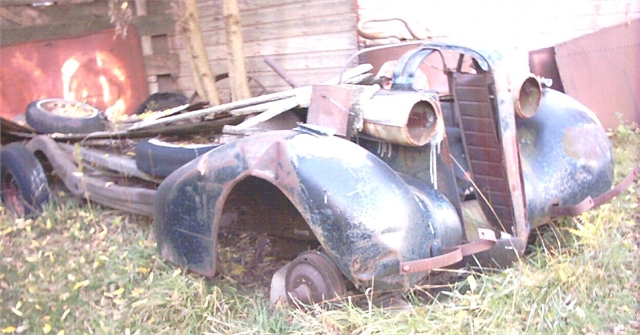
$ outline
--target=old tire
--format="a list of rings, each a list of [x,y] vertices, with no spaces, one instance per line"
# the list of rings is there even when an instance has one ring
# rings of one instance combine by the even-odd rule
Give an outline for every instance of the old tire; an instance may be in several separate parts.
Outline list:
[[[12,143],[2,148],[0,155],[0,199],[4,207],[15,213],[19,217],[26,217],[39,214],[42,209],[48,202],[51,194],[46,175],[42,166],[34,154],[21,143]]]
[[[135,159],[137,168],[142,171],[155,177],[165,177],[193,159],[219,146],[217,143],[199,144],[182,144],[175,142],[170,142],[155,138],[139,141],[135,151]]]
[[[139,115],[148,112],[153,112],[166,110],[172,108],[178,107],[189,103],[189,99],[184,95],[180,93],[170,92],[159,92],[151,95],[141,104],[137,107],[136,114]]]
[[[55,98],[32,101],[27,107],[26,112],[26,122],[39,133],[48,133],[81,134],[105,130],[106,125],[100,112],[97,108],[81,102],[67,100]]]

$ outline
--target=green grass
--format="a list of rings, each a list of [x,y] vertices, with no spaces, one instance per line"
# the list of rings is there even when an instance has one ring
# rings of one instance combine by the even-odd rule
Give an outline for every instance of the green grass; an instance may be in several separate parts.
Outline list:
[[[268,280],[253,284],[242,283],[228,275],[221,275],[210,281],[160,261],[156,254],[150,219],[83,203],[60,194],[42,216],[33,220],[14,220],[6,213],[0,214],[0,333],[49,334],[426,334],[640,334],[640,186],[635,185],[609,204],[576,218],[560,221],[533,233],[538,237],[530,253],[519,264],[500,272],[482,274],[465,270],[466,279],[437,292],[427,287],[417,287],[407,298],[411,308],[401,311],[385,310],[368,305],[357,307],[350,298],[329,308],[312,307],[302,310],[268,306]],[[618,180],[635,165],[640,164],[640,130],[623,126],[612,134],[615,150]]]

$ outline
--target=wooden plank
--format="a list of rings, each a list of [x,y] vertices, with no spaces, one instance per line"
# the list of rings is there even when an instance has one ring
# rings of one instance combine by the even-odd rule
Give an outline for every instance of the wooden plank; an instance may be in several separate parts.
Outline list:
[[[241,12],[246,67],[248,75],[256,79],[270,91],[281,91],[290,87],[283,79],[264,63],[261,55],[267,55],[280,64],[283,69],[301,85],[319,83],[340,73],[345,62],[358,49],[356,29],[356,10],[354,1],[333,0],[238,0]],[[206,43],[209,62],[215,73],[226,72],[227,66],[221,3],[214,1],[203,1],[198,4]],[[181,36],[172,36],[172,44],[176,47],[181,59],[180,73],[175,84],[186,92],[192,91],[193,79],[190,73],[187,54]],[[219,82],[220,94],[224,96],[227,84]]]
[[[341,50],[337,51],[329,52],[324,51],[315,53],[315,52],[304,54],[272,55],[268,55],[271,59],[277,63],[287,72],[291,69],[299,69],[307,71],[312,71],[316,69],[329,68],[333,68],[343,66],[348,58],[354,53],[350,50]],[[250,73],[258,73],[262,72],[271,73],[275,73],[264,61],[262,56],[246,57],[246,67]],[[222,69],[226,68],[226,64],[225,60],[215,60],[210,62],[213,69]],[[221,73],[226,71],[217,71]]]
[[[158,75],[162,75],[166,74],[177,75],[180,73],[180,60],[178,55],[174,53],[163,53],[159,54],[155,54],[147,55],[143,56],[143,59],[147,76]]]
[[[326,79],[339,73],[346,62],[354,52],[353,49],[346,49],[335,51],[315,51],[303,53],[285,54],[274,54],[269,56],[283,67],[287,73],[301,85],[318,83]],[[246,63],[249,76],[255,78],[262,84],[266,86],[269,91],[279,91],[290,88],[286,82],[278,75],[263,61],[262,56],[247,57]],[[180,87],[186,88],[191,81],[190,74],[190,65],[182,59],[180,75],[176,83]],[[217,59],[209,62],[216,73],[226,72],[226,59]],[[186,57],[184,53],[181,56]],[[220,93],[222,99],[223,93]]]
[[[37,41],[77,37],[82,36],[112,28],[113,27],[107,17],[103,18],[71,23],[65,23],[53,25],[33,26],[9,29],[2,29],[0,32],[2,39],[0,39],[0,47],[19,43]]]
[[[244,115],[251,114],[258,110],[269,110],[284,100],[292,100],[296,103],[294,104],[304,108],[309,106],[311,93],[311,86],[305,86],[281,92],[235,101],[230,103],[170,116],[156,120],[144,120],[136,123],[126,131],[137,131],[150,128],[159,125],[164,125],[179,121],[202,117],[214,117],[219,114]],[[363,64],[347,70],[339,77],[335,76],[321,83],[328,85],[336,85],[339,79],[343,79],[345,83],[349,83],[349,80],[356,78],[361,74],[368,72],[373,68],[368,64]],[[273,114],[280,108],[275,109]],[[289,106],[289,102],[285,105]]]
[[[37,11],[41,15],[47,16],[51,19],[51,23],[54,24],[62,22],[74,22],[78,20],[90,20],[96,17],[104,16],[108,17],[108,2],[87,2],[85,3],[63,3],[52,6],[32,7],[30,9]]]
[[[338,0],[319,0],[315,1],[298,2],[272,7],[260,8],[253,10],[241,12],[241,20],[243,27],[247,27],[294,20],[303,22],[300,27],[304,26],[304,21],[319,17],[332,16],[338,16],[350,14],[355,14],[355,10],[354,3],[350,1]],[[221,11],[217,11],[211,15],[207,15],[201,12],[200,19],[204,30],[214,30],[223,28]]]
[[[355,14],[344,14],[319,17],[314,17],[304,21],[300,20],[277,21],[260,25],[243,26],[242,32],[245,43],[252,42],[287,38],[292,37],[311,36],[336,33],[345,32],[355,32],[356,17]],[[224,30],[221,26],[219,29],[203,31],[203,37],[208,45],[224,45]]]
[[[168,14],[170,14],[172,10],[172,1],[162,1],[151,0],[147,1],[147,15]]]
[[[298,81],[298,84],[302,86],[307,85],[311,85],[320,83],[340,74],[342,67],[333,67],[335,68],[315,69],[311,71],[303,69],[297,69],[290,72],[289,74]],[[248,75],[256,79],[270,91],[277,91],[281,88],[291,89],[284,80],[275,73],[249,73]],[[182,84],[191,81],[191,76],[180,76],[178,79]]]
[[[0,7],[19,6],[31,6],[33,3],[38,1],[34,0],[2,0],[4,1],[0,1]],[[62,4],[81,3],[88,3],[96,1],[94,0],[56,0],[56,3],[60,5]]]
[[[17,8],[15,10],[23,11],[27,10],[36,12],[40,15],[44,16],[50,19],[51,23],[70,22],[91,19],[102,16],[108,17],[108,1],[95,1],[97,2],[71,3],[59,3],[53,6],[47,6],[33,7],[29,6]],[[148,1],[148,6],[147,15],[155,15],[170,14],[171,4],[169,1]],[[132,4],[132,10],[136,11],[134,7]],[[0,2],[4,3],[6,0]]]
[[[354,30],[353,32],[346,32],[312,36],[301,36],[275,40],[259,41],[245,43],[245,57],[251,57],[265,55],[286,54],[307,53],[321,51],[357,50],[356,34]],[[219,60],[226,59],[226,47],[218,46],[207,46],[207,52],[209,56],[209,60]]]
[[[324,64],[301,66],[295,63],[286,69],[286,73],[300,84],[309,84],[316,83],[338,73],[346,62],[348,57],[341,58],[336,55],[333,62],[328,62]],[[265,64],[260,64],[260,67],[253,66],[253,62],[248,64],[252,67],[247,66],[249,76],[253,77],[259,81],[264,85],[271,90],[271,86],[288,86],[284,80],[270,68]],[[221,73],[226,72],[226,63],[212,63],[212,68],[217,73]],[[180,74],[189,74],[189,65],[182,62]],[[310,65],[314,62],[309,61]],[[349,53],[344,53],[348,55]]]
[[[0,18],[4,19],[0,21],[0,26],[14,27],[15,26],[21,26],[23,21],[21,17],[17,15],[5,7],[0,7]]]
[[[133,18],[132,22],[136,27],[140,36],[150,36],[166,34],[171,34],[175,33],[175,28],[174,26],[175,22],[173,16],[170,14],[160,14],[156,15],[148,15],[136,17]]]
[[[240,8],[241,12],[260,9],[264,8],[277,7],[281,7],[284,5],[289,5],[299,3],[303,3],[310,2],[307,0],[239,0],[238,4]],[[202,16],[208,16],[221,15],[222,11],[222,6],[221,2],[217,1],[204,1],[199,3],[199,11]]]
[[[95,18],[63,23],[13,28],[9,28],[0,30],[1,39],[0,40],[0,47],[19,43],[68,38],[83,36],[113,28],[107,16]],[[132,23],[137,27],[139,36],[149,35],[166,34],[174,32],[172,16],[167,13],[162,15],[150,15],[132,18]]]

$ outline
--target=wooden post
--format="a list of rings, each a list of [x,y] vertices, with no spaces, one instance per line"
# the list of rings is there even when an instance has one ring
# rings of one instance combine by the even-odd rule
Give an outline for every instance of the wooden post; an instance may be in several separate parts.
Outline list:
[[[188,42],[188,49],[190,56],[190,62],[192,66],[195,86],[198,93],[203,99],[208,101],[212,105],[219,105],[220,102],[214,76],[210,66],[201,31],[199,20],[199,13],[197,5],[197,0],[181,0],[184,7],[186,35]]]
[[[143,56],[152,55],[153,53],[153,48],[151,38],[151,36],[140,36],[141,47]],[[147,0],[135,0],[136,16],[142,16],[147,15]],[[157,76],[153,75],[147,75],[147,81],[149,88],[149,92],[150,94],[158,92],[158,87]]]
[[[223,14],[227,41],[228,55],[228,64],[229,80],[232,96],[232,100],[236,101],[249,98],[251,97],[247,77],[244,60],[244,53],[240,17],[237,0],[223,0]]]

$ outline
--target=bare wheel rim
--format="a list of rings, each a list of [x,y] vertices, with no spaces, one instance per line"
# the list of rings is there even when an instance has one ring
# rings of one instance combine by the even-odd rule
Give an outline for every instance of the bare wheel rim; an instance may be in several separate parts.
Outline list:
[[[49,100],[45,100],[40,103],[41,108],[53,114],[58,116],[75,118],[80,119],[86,119],[91,118],[98,114],[97,110],[83,103],[79,102],[73,102],[64,100],[54,99]]]
[[[324,253],[317,251],[308,251],[303,253],[291,262],[285,278],[285,286],[289,302],[295,304],[299,302],[305,304],[311,304],[333,299],[342,296],[346,294],[346,285],[338,268],[332,260]]]

